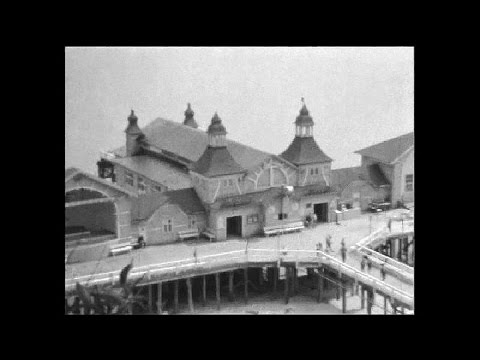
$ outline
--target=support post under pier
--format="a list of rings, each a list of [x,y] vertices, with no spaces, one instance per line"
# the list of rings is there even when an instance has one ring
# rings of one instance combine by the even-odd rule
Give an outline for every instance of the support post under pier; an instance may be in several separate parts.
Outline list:
[[[188,295],[188,301],[189,309],[191,313],[194,313],[194,307],[192,293],[192,287],[191,278],[187,278],[186,280]]]
[[[216,287],[216,296],[217,306],[217,310],[220,310],[220,305],[221,301],[220,294],[220,273],[216,273],[215,275]]]

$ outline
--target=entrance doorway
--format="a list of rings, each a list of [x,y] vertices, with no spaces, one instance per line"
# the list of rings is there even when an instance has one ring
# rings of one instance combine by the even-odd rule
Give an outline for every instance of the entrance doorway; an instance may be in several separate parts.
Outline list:
[[[240,216],[234,216],[232,217],[227,217],[226,221],[227,225],[227,237],[241,237],[242,227],[242,217]]]
[[[328,203],[317,203],[319,204],[314,204],[314,213],[316,214],[317,218],[317,222],[327,222],[328,220]]]

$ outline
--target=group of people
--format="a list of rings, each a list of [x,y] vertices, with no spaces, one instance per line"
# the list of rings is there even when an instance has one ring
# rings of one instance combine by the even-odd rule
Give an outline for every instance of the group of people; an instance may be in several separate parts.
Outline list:
[[[344,238],[342,238],[340,252],[342,257],[342,261],[345,262],[346,261],[347,249]],[[326,247],[325,251],[329,252],[332,251],[332,237],[329,233],[326,237]],[[323,244],[320,242],[316,244],[316,250],[319,251],[323,251]],[[319,255],[319,253],[316,254]]]
[[[367,267],[367,272],[370,273],[371,271],[372,266],[372,262],[371,258],[366,255],[363,255],[361,263],[361,270],[364,271],[365,271],[365,267]],[[385,263],[382,263],[380,266],[380,274],[382,278],[383,282],[385,280],[386,276]]]

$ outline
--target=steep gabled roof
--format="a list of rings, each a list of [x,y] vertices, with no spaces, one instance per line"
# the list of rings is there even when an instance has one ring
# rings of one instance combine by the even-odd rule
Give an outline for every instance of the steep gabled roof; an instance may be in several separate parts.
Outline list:
[[[313,163],[317,163],[330,162],[333,160],[325,154],[319,147],[313,137],[300,137],[296,136],[288,148],[280,156],[286,160],[296,165],[303,165]]]
[[[374,159],[387,164],[391,164],[403,154],[414,146],[414,132],[412,132],[395,138],[387,140],[382,142],[354,152],[363,156],[370,157]]]
[[[132,220],[139,221],[147,220],[154,214],[156,210],[165,205],[170,204],[178,206],[185,214],[192,214],[204,212],[203,206],[198,196],[193,188],[189,188],[185,189],[177,190],[158,193],[157,192],[141,195],[132,203]]]
[[[208,135],[205,130],[197,129],[172,121],[159,118],[152,122],[142,129],[150,144],[160,149],[173,153],[189,160],[194,163],[202,156],[208,144]],[[232,140],[226,139],[227,148],[235,161],[243,168],[248,169],[256,165],[266,158],[272,155],[266,152],[258,150],[246,145],[236,142]],[[112,151],[119,156],[125,157],[125,145]]]
[[[212,147],[208,146],[200,158],[192,167],[191,170],[207,177],[236,174],[241,173],[245,171],[233,158],[227,149],[227,147]]]

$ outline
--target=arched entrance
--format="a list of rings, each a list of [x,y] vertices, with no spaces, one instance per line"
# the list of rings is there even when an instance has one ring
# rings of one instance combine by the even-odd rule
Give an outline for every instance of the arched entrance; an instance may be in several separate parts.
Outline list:
[[[65,193],[65,245],[92,244],[116,238],[118,234],[117,213],[116,205],[114,199],[96,189],[83,187],[70,190]]]

